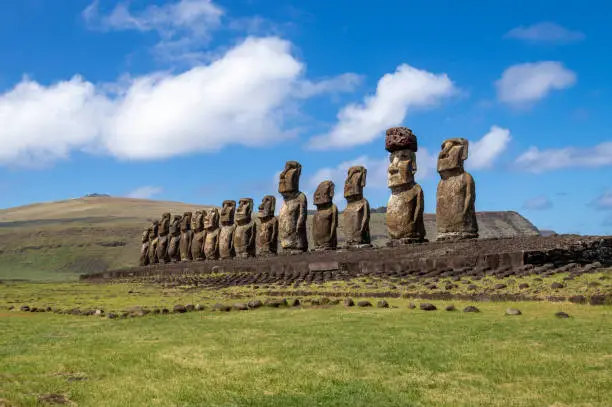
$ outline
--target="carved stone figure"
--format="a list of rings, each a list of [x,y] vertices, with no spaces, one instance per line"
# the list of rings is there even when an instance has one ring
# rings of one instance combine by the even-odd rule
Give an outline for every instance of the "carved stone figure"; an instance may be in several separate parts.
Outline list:
[[[219,237],[220,233],[219,222],[220,217],[219,212],[216,208],[211,208],[206,214],[204,218],[205,239],[204,244],[204,255],[207,260],[217,260],[219,257]]]
[[[149,250],[151,242],[152,227],[149,227],[143,231],[142,235],[140,256],[139,265],[141,266],[145,266],[149,264]]]
[[[335,186],[332,181],[322,181],[316,189],[314,196],[314,204],[318,207],[313,219],[313,228],[314,250],[318,251],[323,250],[334,250],[337,246],[337,235],[338,213],[337,206],[333,203],[333,199]]]
[[[175,215],[172,219],[170,226],[170,236],[168,248],[168,256],[172,262],[177,262],[181,260],[180,250],[181,232],[181,225],[182,215]]]
[[[235,257],[235,252],[233,244],[233,236],[236,225],[234,223],[234,218],[236,207],[236,201],[232,200],[225,200],[222,205],[222,208],[220,216],[221,228],[219,238],[219,254],[221,259],[226,259]]]
[[[180,257],[181,261],[188,261],[192,260],[191,244],[193,237],[193,230],[191,229],[192,217],[192,212],[185,212],[182,218],[180,228]]]
[[[344,188],[344,196],[347,201],[347,206],[343,213],[343,227],[346,240],[345,244],[347,248],[356,248],[371,247],[370,226],[369,228],[370,216],[370,209],[369,202],[363,197],[363,189],[366,184],[367,169],[362,166],[354,166],[349,168]]]
[[[468,157],[468,140],[461,138],[453,138],[443,141],[438,159],[437,170],[441,177],[437,189],[436,221],[437,233],[437,240],[456,240],[478,238],[478,226],[476,217],[475,206],[476,193],[474,180],[470,174],[464,170],[464,162]]]
[[[258,256],[269,256],[276,255],[278,244],[278,219],[274,214],[276,206],[276,198],[271,195],[266,195],[262,200],[262,202],[259,207],[259,223],[257,227],[257,238],[256,243]]]
[[[256,253],[256,224],[252,219],[253,198],[241,198],[236,213],[236,227],[234,232],[233,241],[236,256],[244,258],[249,257],[254,257]]]
[[[279,214],[279,239],[281,248],[284,253],[295,254],[301,253],[308,250],[308,245],[306,224],[307,218],[307,200],[306,195],[299,191],[299,181],[302,165],[296,161],[287,161],[284,170],[280,175],[278,191],[283,197],[284,201]]]
[[[424,241],[425,231],[423,215],[424,207],[424,196],[420,185],[415,182],[414,175],[417,170],[416,160],[417,140],[411,130],[405,127],[397,127],[386,130],[386,149],[390,154],[390,163],[388,169],[388,186],[391,190],[391,195],[387,207],[386,220],[389,237],[388,246],[394,246],[400,244],[406,244]]]
[[[168,254],[169,242],[170,236],[169,238],[170,229],[171,215],[170,213],[163,213],[159,226],[158,240],[157,249],[157,257],[160,263],[167,263],[171,260]]]
[[[149,250],[148,254],[149,258],[149,264],[155,264],[159,263],[159,258],[158,260],[157,254],[159,227],[159,221],[153,221],[151,228],[151,233],[149,234],[150,240]]]
[[[191,254],[192,259],[199,261],[205,259],[204,248],[204,244],[206,233],[204,229],[204,219],[206,215],[207,217],[207,212],[203,210],[196,210],[195,215],[192,220],[192,224],[191,226],[193,234],[192,239],[190,246]]]

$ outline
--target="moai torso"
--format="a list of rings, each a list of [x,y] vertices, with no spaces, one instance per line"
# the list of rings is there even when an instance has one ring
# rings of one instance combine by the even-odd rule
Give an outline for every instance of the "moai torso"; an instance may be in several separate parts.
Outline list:
[[[152,228],[147,228],[142,235],[140,256],[139,265],[141,266],[145,266],[149,264],[149,250],[151,241],[150,236],[152,232]]]
[[[474,238],[478,238],[478,227],[475,209],[475,183],[471,175],[464,171],[463,164],[468,155],[468,141],[460,138],[446,140],[442,145],[442,149],[438,158],[438,171],[441,177],[437,190],[436,215],[437,240],[456,240]]]
[[[171,217],[170,213],[164,213],[160,222],[159,227],[159,233],[157,245],[157,257],[160,263],[166,263],[170,261],[170,258],[168,253],[169,245],[169,238],[170,229]]]
[[[219,257],[219,237],[220,233],[219,224],[219,214],[218,209],[214,208],[209,210],[204,220],[205,235],[204,248],[204,253],[207,260],[217,260]]]
[[[235,252],[233,244],[233,236],[236,226],[234,223],[234,213],[235,215],[236,201],[231,200],[224,201],[220,217],[221,225],[221,229],[219,235],[219,254],[221,259],[227,259],[235,257]]]
[[[204,230],[204,226],[203,222],[207,212],[198,210],[195,213],[192,224],[193,234],[190,246],[192,260],[202,260],[205,258],[204,251],[204,241],[206,234]]]
[[[369,203],[363,196],[363,189],[366,184],[366,178],[367,170],[360,165],[349,168],[347,178],[345,184],[344,195],[347,201],[347,205],[343,213],[343,228],[346,240],[346,247],[361,247],[370,246],[371,241],[369,224],[370,218],[370,208]]]
[[[181,233],[180,226],[182,217],[178,215],[174,216],[174,217],[170,226],[170,238],[168,248],[168,256],[171,261],[175,262],[180,261],[180,247]]]
[[[312,233],[314,242],[314,250],[331,250],[337,248],[337,234],[338,212],[336,205],[333,203],[334,189],[334,183],[330,181],[323,181],[318,187],[315,193],[313,202],[318,207],[313,217],[313,229]]]
[[[239,205],[235,215],[236,227],[234,232],[233,241],[234,249],[237,257],[254,257],[256,253],[256,223],[252,219],[253,200],[250,198],[243,198],[239,200]]]
[[[388,245],[414,243],[424,241],[425,231],[423,214],[424,210],[424,196],[420,185],[414,182],[414,175],[417,169],[416,160],[417,143],[416,138],[410,129],[403,127],[387,129],[385,149],[390,152],[390,163],[388,169],[388,186],[391,190],[391,195],[388,202],[386,220],[389,239]]]
[[[278,192],[283,196],[284,200],[279,216],[279,239],[282,250],[287,253],[298,253],[308,251],[308,245],[306,224],[307,218],[307,199],[305,195],[299,191],[299,178],[301,174],[301,165],[295,161],[287,161],[284,171],[280,175]]]
[[[278,218],[274,216],[274,213],[276,205],[276,197],[269,195],[264,197],[260,206],[259,207],[259,223],[257,226],[257,236],[256,243],[258,256],[271,256],[277,254],[278,238]]]
[[[180,257],[181,261],[187,261],[192,260],[191,244],[193,237],[193,231],[191,230],[192,214],[191,212],[185,212],[182,219],[181,224],[180,246],[179,247],[180,253]]]

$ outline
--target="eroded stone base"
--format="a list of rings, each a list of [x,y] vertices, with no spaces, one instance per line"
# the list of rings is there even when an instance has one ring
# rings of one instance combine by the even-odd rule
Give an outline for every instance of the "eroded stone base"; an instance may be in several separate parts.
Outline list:
[[[476,239],[479,237],[478,233],[462,232],[449,232],[445,233],[438,233],[435,241],[456,241],[470,239]]]
[[[424,238],[415,237],[413,238],[412,238],[390,239],[386,244],[387,247],[399,247],[401,246],[428,242],[428,240]]]

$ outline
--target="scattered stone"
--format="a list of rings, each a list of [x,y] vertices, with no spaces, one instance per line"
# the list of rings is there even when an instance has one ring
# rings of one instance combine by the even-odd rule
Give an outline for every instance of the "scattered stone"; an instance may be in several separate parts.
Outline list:
[[[28,312],[30,311],[30,307],[26,305],[20,307],[20,311],[24,312]]]
[[[168,314],[169,312],[170,311],[166,308],[163,308],[161,312],[163,313],[161,314]]]
[[[358,301],[357,304],[358,307],[371,307],[372,305],[369,301],[365,300],[360,300],[362,301]]]
[[[554,289],[559,289],[564,288],[564,284],[558,282],[554,282],[551,284],[551,288]]]
[[[51,393],[49,394],[39,395],[38,397],[38,401],[44,404],[59,404],[63,405],[71,403],[69,402],[71,401],[64,396],[65,395],[55,393]]]
[[[508,286],[505,284],[497,284],[493,287],[497,290],[501,290],[506,288]]]
[[[248,307],[252,309],[256,309],[262,307],[263,305],[262,301],[258,300],[256,300],[248,302]]]
[[[186,304],[185,307],[186,311],[189,312],[195,311],[195,306],[192,304]]]
[[[432,311],[437,310],[436,306],[430,303],[421,303],[420,305],[420,309],[426,311]]]
[[[506,315],[521,315],[522,313],[521,311],[515,308],[507,308],[505,312]]]
[[[468,290],[477,290],[478,288],[478,286],[474,284],[471,284],[467,286]]]
[[[555,316],[559,318],[569,318],[569,314],[568,314],[564,312],[560,311],[555,313]]]
[[[408,308],[411,309],[415,309],[416,307],[416,305],[412,302],[411,301],[408,305]]]
[[[235,310],[244,311],[249,310],[248,304],[242,303],[237,303],[233,305],[233,309]]]
[[[346,298],[345,300],[344,298],[344,306],[349,307],[351,307],[355,305],[354,300],[350,298]]]
[[[518,287],[520,289],[525,289],[529,288],[529,284],[525,283],[521,283]]]
[[[451,305],[446,306],[445,310],[448,311],[456,311],[456,310],[455,306],[451,304]]]
[[[104,316],[104,311],[101,309],[97,309],[96,311],[95,309],[94,315],[97,316]]]
[[[468,306],[463,309],[463,312],[472,312],[477,313],[481,311],[475,306]]]
[[[285,299],[281,300],[269,300],[269,299],[264,302],[264,305],[268,307],[277,308],[281,306],[286,306],[287,304],[286,300]]]
[[[198,311],[203,311],[205,308],[205,306],[200,304],[196,304],[195,306],[195,310]]]
[[[301,301],[298,299],[294,299],[293,302],[292,306],[295,307],[301,306]]]
[[[310,304],[311,302],[311,306],[319,306],[320,304],[320,300],[318,299],[311,299]]]
[[[117,318],[117,315],[115,313],[111,312],[107,314],[107,318],[109,319],[113,319]]]
[[[218,303],[214,304],[216,305],[213,305],[212,310],[215,311],[228,312],[232,309],[231,308],[230,306]]]
[[[185,306],[180,304],[178,304],[173,307],[173,312],[176,313],[183,313],[187,312],[187,310]]]
[[[383,299],[377,302],[377,308],[389,308],[389,305],[387,301]]]
[[[452,290],[454,287],[454,285],[449,283],[448,282],[445,286],[445,290]]]

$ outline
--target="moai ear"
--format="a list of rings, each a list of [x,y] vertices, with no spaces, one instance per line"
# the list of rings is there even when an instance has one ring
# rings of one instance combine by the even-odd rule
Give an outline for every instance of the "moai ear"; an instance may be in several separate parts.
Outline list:
[[[367,169],[364,167],[363,166],[363,171],[361,179],[361,181],[360,185],[362,188],[366,186]]]
[[[461,139],[461,143],[463,147],[462,152],[462,157],[461,155],[462,160],[467,160],[468,156],[468,147],[469,143],[467,139]]]

